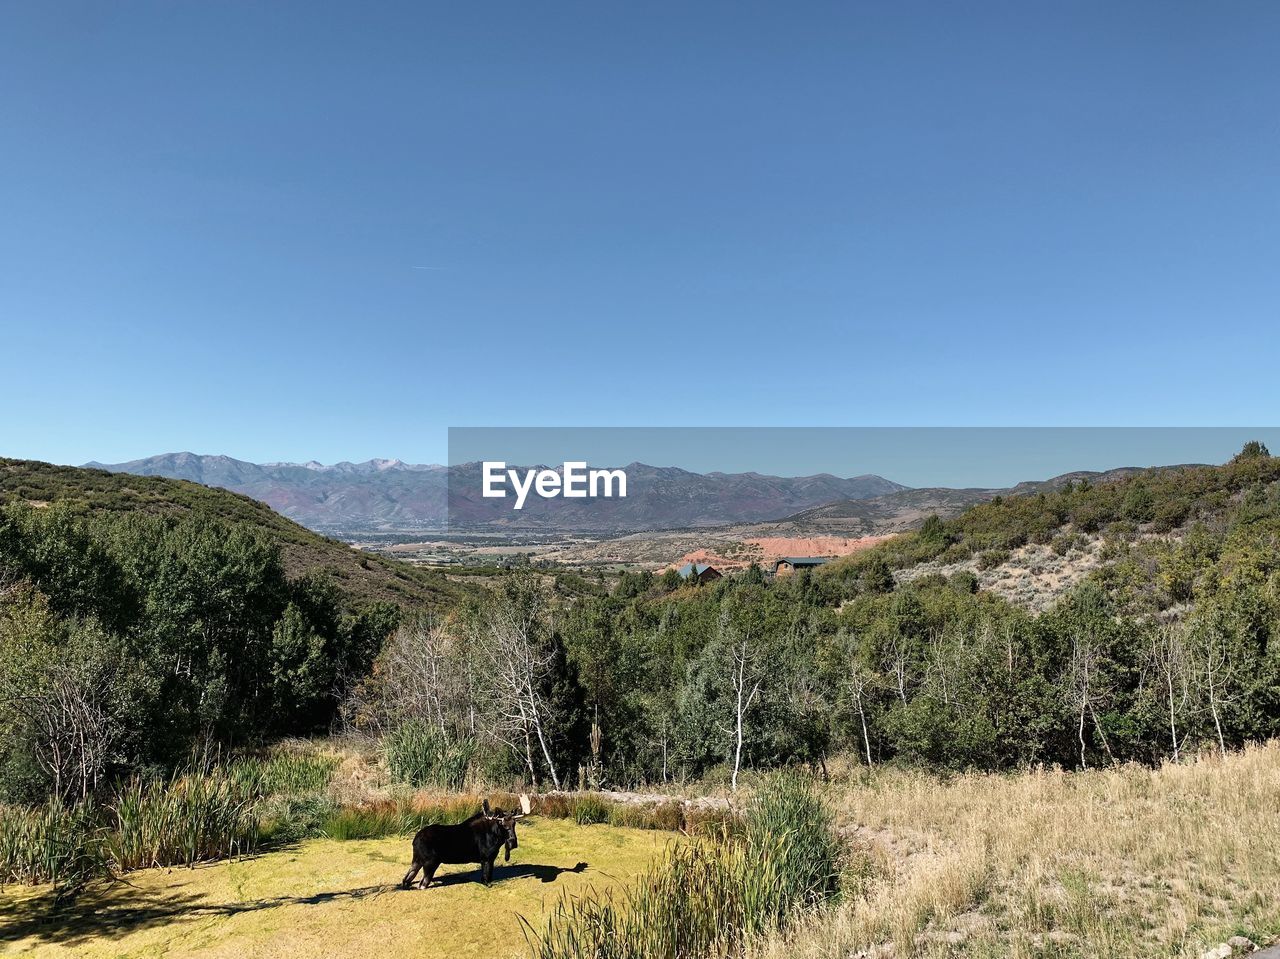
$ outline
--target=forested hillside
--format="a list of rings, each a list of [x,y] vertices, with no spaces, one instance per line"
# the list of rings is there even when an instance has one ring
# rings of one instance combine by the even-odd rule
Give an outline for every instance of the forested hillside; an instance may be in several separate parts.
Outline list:
[[[0,511],[0,726],[0,784],[9,798],[87,792],[116,772],[177,764],[197,743],[224,746],[328,727],[336,714],[350,727],[385,737],[388,760],[413,782],[509,781],[515,776],[535,785],[619,785],[708,776],[734,782],[740,770],[800,762],[820,769],[831,754],[955,769],[1004,769],[1046,763],[1078,768],[1131,760],[1148,762],[1280,736],[1280,471],[1280,461],[1252,443],[1225,466],[1139,472],[1110,483],[1075,483],[1025,496],[1002,497],[819,570],[774,580],[755,568],[704,586],[686,584],[675,574],[628,573],[613,581],[516,573],[446,604],[413,608],[364,599],[324,570],[285,566],[291,546],[323,555],[337,546],[298,529],[245,499],[191,485],[88,473],[7,466],[7,503]],[[1087,541],[1098,565],[1045,610],[1027,608],[980,588],[972,572],[905,576],[923,563],[993,561],[1033,543],[1068,553]]]
[[[420,606],[452,602],[456,592],[441,575],[351,549],[347,544],[320,535],[284,517],[263,502],[235,493],[189,481],[53,465],[48,463],[0,458],[0,503],[25,503],[40,508],[55,503],[74,515],[142,513],[168,517],[191,516],[254,527],[278,545],[287,576],[321,571],[349,596],[364,600],[383,600]]]
[[[864,763],[918,763],[949,768],[1005,769],[1043,763],[1079,768],[1129,760],[1154,762],[1204,748],[1222,750],[1280,734],[1280,645],[1272,640],[1280,621],[1280,461],[1253,443],[1228,465],[1137,473],[1109,484],[1078,483],[1029,496],[1000,498],[819,571],[770,581],[757,568],[704,586],[685,585],[675,576],[626,575],[606,594],[547,595],[517,582],[453,622],[421,631],[401,630],[349,707],[357,721],[386,728],[424,718],[452,743],[485,742],[528,777],[618,784],[711,774],[733,780],[736,769],[806,761],[818,767],[831,752],[855,753]],[[898,582],[895,572],[925,561],[1006,552],[1030,541],[1070,546],[1078,538],[1102,538],[1102,565],[1041,614],[980,590],[970,572]]]
[[[193,750],[223,749],[284,734],[325,730],[350,686],[362,677],[406,610],[440,609],[452,601],[455,589],[436,577],[363,555],[304,530],[250,499],[188,483],[2,459],[0,470],[0,799],[37,799],[51,792],[66,797],[85,795],[120,772],[168,768],[190,759]]]

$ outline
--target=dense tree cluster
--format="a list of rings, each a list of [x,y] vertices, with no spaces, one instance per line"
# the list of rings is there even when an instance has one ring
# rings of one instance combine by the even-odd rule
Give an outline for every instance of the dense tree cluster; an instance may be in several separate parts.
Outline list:
[[[193,513],[165,516],[139,512],[84,514],[58,504],[42,509],[12,502],[0,512],[0,799],[35,799],[51,792],[67,797],[89,794],[103,779],[121,771],[178,764],[195,748],[239,744],[267,736],[326,729],[337,703],[353,681],[364,674],[399,616],[396,607],[380,603],[351,605],[330,578],[318,572],[291,579],[284,572],[279,545],[254,526]]]
[[[931,518],[919,531],[821,572],[768,581],[757,568],[701,587],[643,573],[623,575],[607,594],[563,578],[555,589],[515,579],[457,621],[401,630],[351,714],[357,722],[394,724],[422,713],[433,718],[443,735],[477,738],[529,778],[625,784],[674,778],[799,762],[820,765],[833,751],[855,754],[865,762],[908,761],[949,768],[1003,769],[1048,762],[1074,768],[1127,760],[1148,762],[1280,734],[1280,604],[1280,462],[1262,452],[1247,452],[1225,467],[1151,473],[1095,487],[1077,483],[1057,492],[987,503],[950,522]],[[1040,616],[977,590],[972,572],[921,577],[899,586],[892,571],[919,560],[1000,550],[1003,560],[1022,544],[1103,535],[1107,564]]]
[[[180,764],[193,750],[327,728],[337,714],[350,726],[392,736],[420,780],[460,781],[466,770],[494,780],[519,777],[541,786],[620,785],[713,775],[735,783],[741,769],[801,763],[820,768],[836,752],[868,763],[911,762],[952,769],[1006,769],[1044,762],[1074,768],[1131,760],[1152,762],[1280,734],[1280,514],[1280,461],[1251,446],[1227,466],[1144,472],[1123,480],[997,500],[950,520],[931,518],[919,529],[848,560],[774,580],[755,567],[703,586],[640,571],[601,581],[531,570],[499,574],[446,611],[405,613],[383,603],[356,603],[323,571],[288,576],[277,543],[255,525],[197,513],[98,512],[9,504],[0,518],[0,800],[85,795],[119,772]],[[1103,565],[1039,615],[978,589],[977,570],[1010,561],[1026,544],[1048,544],[1063,554],[1100,540]],[[952,564],[950,575],[895,575],[926,559]]]

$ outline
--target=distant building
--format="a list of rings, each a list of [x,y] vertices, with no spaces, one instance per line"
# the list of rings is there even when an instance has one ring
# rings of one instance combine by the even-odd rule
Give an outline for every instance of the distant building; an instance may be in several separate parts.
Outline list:
[[[809,569],[828,563],[832,557],[781,557],[775,563],[773,569],[775,575],[785,575],[800,569]]]
[[[677,569],[678,575],[683,579],[688,580],[693,579],[700,583],[704,583],[721,578],[722,574],[711,565],[699,563],[686,563]]]

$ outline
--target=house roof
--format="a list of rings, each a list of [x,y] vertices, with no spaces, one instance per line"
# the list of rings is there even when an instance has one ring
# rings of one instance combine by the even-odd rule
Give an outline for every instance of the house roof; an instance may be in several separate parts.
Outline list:
[[[678,568],[677,572],[682,578],[687,578],[691,575],[696,575],[700,576],[708,570],[715,571],[713,567],[708,564],[700,563],[686,563]]]
[[[831,557],[780,557],[775,563],[775,568],[781,564],[787,564],[793,566],[816,566],[824,564],[830,561]]]

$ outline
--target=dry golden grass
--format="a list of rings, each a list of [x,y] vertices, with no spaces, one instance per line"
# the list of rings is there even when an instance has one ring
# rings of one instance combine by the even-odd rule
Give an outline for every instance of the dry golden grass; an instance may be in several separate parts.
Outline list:
[[[1223,758],[1213,756],[1157,769],[1134,767],[1079,773],[1040,771],[1017,775],[968,775],[946,782],[925,774],[886,770],[832,791],[844,824],[868,845],[875,866],[863,892],[829,913],[815,917],[784,939],[767,942],[758,951],[760,959],[808,959],[848,955],[987,956],[1192,957],[1238,933],[1264,943],[1280,935],[1280,744],[1272,743]]]

